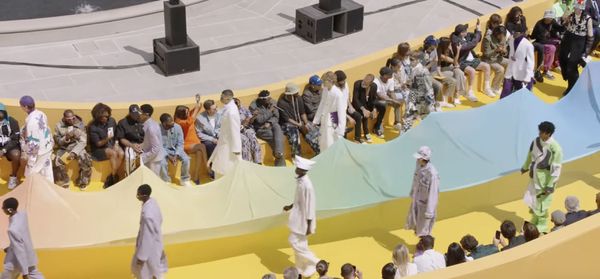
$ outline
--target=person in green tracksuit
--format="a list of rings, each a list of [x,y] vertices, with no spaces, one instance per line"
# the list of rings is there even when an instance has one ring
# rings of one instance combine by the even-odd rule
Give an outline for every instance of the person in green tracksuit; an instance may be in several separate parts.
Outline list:
[[[557,141],[552,138],[555,128],[553,123],[545,121],[538,125],[539,135],[532,143],[529,149],[526,161],[520,170],[522,174],[529,172],[530,182],[527,190],[524,196],[524,201],[530,208],[532,215],[531,223],[537,226],[540,232],[548,232],[548,211],[550,207],[553,193],[560,175],[563,154],[560,146]]]

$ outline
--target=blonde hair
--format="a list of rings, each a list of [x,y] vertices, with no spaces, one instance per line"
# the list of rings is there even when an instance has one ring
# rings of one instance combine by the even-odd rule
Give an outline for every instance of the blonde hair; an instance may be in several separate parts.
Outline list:
[[[402,277],[406,276],[408,271],[409,255],[408,248],[403,244],[398,244],[400,245],[396,246],[393,252],[392,258],[393,262],[396,267],[398,272]]]
[[[335,74],[332,71],[328,71],[322,75],[321,80],[323,81],[323,85],[329,89],[335,84],[336,80],[337,79]]]

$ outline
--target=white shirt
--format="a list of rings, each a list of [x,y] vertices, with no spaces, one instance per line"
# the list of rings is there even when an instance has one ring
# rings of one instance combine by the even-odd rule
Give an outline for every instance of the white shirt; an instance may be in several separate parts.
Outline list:
[[[212,116],[208,116],[209,124],[210,122],[211,127],[215,128],[216,126],[216,114]]]
[[[381,77],[376,77],[378,78],[375,78],[374,82],[377,86],[377,95],[378,95],[382,97],[384,96],[388,96],[388,93],[393,92],[394,92],[394,86],[395,88],[394,79],[392,78],[388,79],[387,83],[382,82]]]
[[[407,266],[407,274],[404,276],[404,278],[410,276],[415,275],[418,273],[418,269],[416,264],[412,263],[408,263]],[[394,279],[398,279],[403,278],[403,277],[400,273],[399,269],[398,268],[395,274]]]
[[[307,220],[312,220],[310,229],[311,233],[315,233],[316,229],[316,199],[314,189],[312,183],[307,175],[297,178],[297,185],[294,203],[293,202],[293,207],[289,216],[288,226],[291,232],[298,234],[305,235],[308,229],[307,224]]]
[[[423,254],[414,258],[414,262],[417,266],[417,269],[419,273],[427,272],[446,267],[445,258],[442,254],[432,249],[426,250]]]
[[[349,90],[348,85],[349,84],[345,83],[343,88],[337,87],[341,90],[343,99],[346,101],[346,109],[348,109],[348,105],[350,101]]]

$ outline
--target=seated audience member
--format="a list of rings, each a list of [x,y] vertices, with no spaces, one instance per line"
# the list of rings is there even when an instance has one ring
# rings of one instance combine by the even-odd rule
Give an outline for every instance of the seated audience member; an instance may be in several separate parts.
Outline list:
[[[502,251],[518,246],[526,242],[523,235],[516,236],[517,230],[515,224],[509,220],[505,220],[501,225],[500,230],[503,238],[499,239],[500,240],[495,239],[494,242],[504,247],[500,250]],[[506,240],[508,240],[508,244],[505,243]]]
[[[589,15],[592,22],[594,39],[592,43],[591,49],[591,53],[588,55],[592,55],[594,51],[598,49],[598,45],[600,41],[600,1],[596,0],[585,1],[585,13]]]
[[[400,102],[401,107],[395,108],[395,117],[398,112],[401,118],[403,113],[403,106],[405,106],[410,90],[410,79],[412,70],[412,66],[409,58],[412,52],[408,43],[401,43],[398,47],[398,52],[394,54],[393,58],[386,62],[386,67],[390,67],[393,72],[393,85],[394,91],[388,94],[389,97]],[[401,130],[401,125],[396,122],[394,128],[398,130]]]
[[[240,99],[234,98],[234,101],[238,108],[240,114],[241,126],[241,132],[242,150],[241,154],[243,160],[253,162],[258,164],[262,164],[262,150],[256,136],[256,133],[251,124],[253,116],[249,109],[241,105]]]
[[[140,156],[141,162],[148,168],[153,171],[160,178],[162,166],[165,164],[166,156],[165,152],[163,148],[162,139],[161,126],[154,120],[151,117],[154,111],[153,107],[148,104],[143,104],[141,108],[140,122],[143,122],[144,136],[141,148],[142,148],[142,153]]]
[[[278,100],[277,105],[281,110],[279,114],[280,125],[283,132],[288,138],[288,142],[291,148],[291,156],[301,155],[300,134],[302,134],[305,140],[316,154],[320,153],[318,139],[319,133],[317,128],[309,121],[305,112],[305,107],[302,99],[299,95],[299,89],[297,85],[293,83],[288,83],[285,88],[285,90]]]
[[[283,278],[286,279],[299,279],[301,278],[298,271],[295,267],[289,267],[285,269],[283,273]]]
[[[564,223],[566,220],[566,218],[565,213],[559,210],[555,210],[551,215],[551,221],[554,225],[554,226],[551,230],[551,232],[558,230],[564,227]]]
[[[567,212],[565,216],[565,220],[564,225],[567,226],[578,221],[583,219],[589,216],[588,212],[583,210],[580,210],[579,205],[579,201],[577,197],[573,196],[567,196],[565,200],[565,208]]]
[[[329,267],[329,263],[324,260],[320,260],[317,264],[316,266],[316,270],[319,276],[318,279],[332,279],[332,277],[327,276],[328,269]]]
[[[270,92],[266,90],[262,90],[258,95],[258,98],[252,102],[249,109],[252,111],[253,117],[252,123],[257,136],[259,138],[266,141],[271,147],[275,161],[275,166],[286,166],[284,155],[283,145],[284,135],[281,127],[279,123],[279,111],[276,105],[270,96]]]
[[[595,200],[597,207],[598,208],[589,212],[588,213],[589,216],[596,214],[599,212],[600,212],[600,193],[597,193],[596,196]]]
[[[262,279],[277,279],[275,274],[269,273],[271,274],[266,274],[262,276]]]
[[[540,236],[540,234],[537,228],[538,227],[533,224],[528,222],[525,222],[523,229],[524,230],[523,234],[526,242],[536,239]]]
[[[420,62],[429,72],[433,76],[432,83],[434,93],[436,100],[440,100],[440,107],[454,107],[454,105],[448,103],[448,99],[456,95],[456,79],[453,78],[453,73],[449,72],[443,73],[438,66],[439,65],[437,51],[438,42],[432,34],[425,39],[422,49],[419,52],[419,58]]]
[[[545,11],[543,19],[539,20],[535,25],[531,37],[535,50],[537,51],[536,68],[536,72],[540,72],[544,73],[544,77],[553,81],[554,77],[551,71],[555,62],[555,56],[557,59],[557,51],[560,44],[561,34],[565,30],[563,26],[558,23],[555,19],[556,16],[554,11],[552,9]]]
[[[443,254],[433,250],[434,246],[434,237],[427,235],[420,238],[419,244],[418,244],[423,251],[421,255],[415,256],[413,262],[416,264],[418,272],[421,273],[427,272],[443,268],[447,265]]]
[[[496,14],[492,14],[486,23],[486,31],[484,35],[484,36],[488,36],[492,35],[494,29],[499,26],[503,26],[502,18],[500,15]],[[507,29],[506,31],[506,38],[510,37],[510,31],[509,33]]]
[[[139,164],[139,155],[143,152],[142,145],[144,138],[144,127],[140,120],[141,111],[138,105],[134,104],[129,106],[129,114],[123,119],[119,121],[115,134],[115,136],[125,151],[125,175],[127,176],[137,168]]]
[[[454,242],[449,245],[446,255],[446,266],[451,266],[473,260],[472,258],[465,256],[464,250],[462,248],[458,243]]]
[[[459,55],[458,61],[461,69],[469,79],[469,89],[467,96],[472,102],[477,100],[474,94],[474,84],[476,71],[482,71],[484,74],[484,88],[483,93],[492,98],[496,96],[492,91],[490,77],[490,65],[477,58],[474,49],[481,40],[482,38],[480,28],[479,19],[475,27],[474,33],[470,33],[467,31],[468,25],[464,24],[460,24],[455,27],[455,31],[450,36],[452,43],[453,50]]]
[[[182,127],[184,139],[184,151],[188,154],[196,157],[195,170],[192,172],[194,184],[200,185],[200,171],[202,167],[207,165],[207,152],[206,147],[202,144],[197,132],[195,124],[197,120],[196,120],[201,108],[200,96],[196,95],[196,102],[194,107],[191,111],[187,106],[180,105],[176,107],[174,115],[174,122]]]
[[[408,98],[405,99],[405,112],[402,123],[402,133],[404,133],[411,129],[415,120],[423,119],[429,115],[430,113],[438,110],[433,91],[431,74],[420,64],[417,53],[411,53],[409,60],[412,68],[410,78],[410,92]]]
[[[21,150],[19,141],[20,137],[20,127],[18,121],[9,115],[4,104],[0,103],[0,158],[5,157],[11,162],[11,173],[8,182],[8,189],[11,190],[15,188],[18,184],[17,176],[20,165]]]
[[[476,259],[480,258],[497,253],[499,251],[497,246],[493,244],[484,245],[480,245],[475,237],[469,234],[467,234],[461,239],[460,243],[463,249],[470,253],[466,256],[473,258],[471,259]]]
[[[460,69],[459,58],[459,53],[453,51],[451,46],[451,42],[450,38],[446,37],[441,37],[438,42],[437,53],[439,62],[439,69],[443,76],[449,76],[453,78],[456,82],[456,90],[453,96],[453,104],[456,105],[462,104],[459,99],[459,95],[463,95],[471,101],[476,101],[475,96],[466,96],[467,88],[466,78],[463,71]]]
[[[165,113],[160,116],[161,128],[161,134],[164,151],[166,152],[166,159],[163,163],[161,173],[161,178],[166,182],[171,182],[168,165],[171,164],[175,166],[177,161],[181,161],[181,170],[180,185],[186,187],[191,187],[190,180],[190,159],[184,149],[184,141],[183,130],[180,125],[176,124],[171,116],[171,115]]]
[[[396,268],[393,263],[388,263],[382,267],[382,272],[381,270],[382,275],[382,279],[396,279],[395,275],[396,273]]]
[[[313,121],[321,99],[322,93],[322,81],[317,74],[310,77],[308,84],[304,88],[302,97],[306,114],[309,121]]]
[[[509,61],[506,57],[508,54],[508,49],[505,26],[496,26],[491,35],[487,36],[483,39],[483,43],[482,50],[483,50],[482,61],[488,63],[494,72],[494,77],[492,83],[492,89],[496,95],[500,95],[501,94],[504,77],[505,69],[508,65]]]
[[[65,188],[68,188],[70,179],[67,173],[66,164],[71,160],[77,159],[79,166],[79,175],[74,184],[81,189],[85,189],[89,185],[92,171],[92,163],[90,155],[86,152],[87,140],[86,130],[81,118],[71,110],[64,110],[63,117],[59,123],[55,126],[54,134],[55,142],[57,146],[54,162],[54,175],[55,183]]]
[[[382,130],[382,123],[386,108],[386,103],[377,99],[377,85],[373,82],[375,77],[371,74],[367,74],[362,80],[358,80],[354,82],[353,89],[352,105],[356,111],[356,112],[360,114],[361,123],[357,122],[355,130],[355,140],[362,143],[361,132],[361,128],[367,143],[372,143],[372,139],[368,129],[368,119],[376,119],[373,130]]]
[[[524,16],[521,8],[517,6],[516,6],[512,8],[511,8],[505,19],[505,25],[507,29],[511,34],[515,32],[515,31],[518,27],[522,30],[528,30],[526,19]],[[527,34],[527,31],[524,32]]]
[[[210,158],[217,144],[221,123],[221,113],[217,111],[217,106],[213,100],[206,100],[203,104],[204,111],[197,116],[195,123],[197,134],[200,139],[202,144],[206,147],[207,157]]]
[[[396,246],[394,250],[392,255],[393,265],[395,268],[395,275],[391,278],[398,279],[410,276],[418,274],[417,266],[415,263],[411,263],[410,261],[408,248],[403,244],[401,244]]]
[[[111,117],[111,108],[102,103],[98,103],[93,108],[91,112],[93,120],[90,123],[88,129],[91,154],[93,160],[100,161],[109,160],[111,167],[111,172],[105,180],[104,185],[104,189],[111,186],[119,181],[118,172],[123,162],[124,156],[124,152],[116,140],[115,135],[117,129],[117,125],[115,119]]]
[[[534,48],[530,41],[525,36],[524,30],[520,26],[516,26],[514,30],[512,38],[509,44],[509,55],[510,59],[506,70],[503,88],[500,98],[504,98],[516,91],[523,88],[532,89],[534,74]]]
[[[382,67],[379,72],[380,76],[373,81],[377,87],[377,91],[378,99],[383,102],[394,107],[395,112],[394,117],[394,124],[395,128],[400,129],[401,127],[400,123],[401,121],[402,110],[401,106],[403,101],[400,93],[398,94],[395,93],[395,83],[393,77],[393,70],[388,67]],[[384,138],[382,126],[379,130],[374,130],[375,135],[380,138]]]
[[[362,272],[356,268],[357,267],[349,263],[345,263],[341,268],[341,275],[343,279],[363,279]]]

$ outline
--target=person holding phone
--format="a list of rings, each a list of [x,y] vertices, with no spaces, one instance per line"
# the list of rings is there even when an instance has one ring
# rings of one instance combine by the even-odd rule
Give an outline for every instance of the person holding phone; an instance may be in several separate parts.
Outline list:
[[[76,186],[83,190],[90,184],[92,161],[90,155],[86,152],[87,140],[87,134],[81,118],[71,110],[64,110],[62,120],[56,126],[54,132],[54,136],[57,147],[56,154],[54,161],[54,176],[56,184],[68,189],[70,179],[67,173],[66,165],[71,160],[77,159],[79,166],[79,175],[75,183]]]
[[[119,181],[118,172],[123,162],[124,156],[124,150],[116,143],[114,130],[115,131],[117,125],[115,119],[111,117],[112,108],[102,103],[98,103],[93,108],[91,112],[93,120],[89,123],[88,130],[88,134],[92,159],[98,161],[102,161],[109,160],[111,167],[111,172],[104,182],[104,189],[111,186]]]
[[[199,94],[196,94],[195,99],[195,104],[194,108],[190,110],[186,105],[178,105],[175,110],[174,117],[174,122],[182,128],[184,140],[184,151],[191,156],[196,156],[195,170],[191,170],[192,179],[195,184],[200,185],[201,169],[207,165],[208,156],[207,153],[207,148],[198,136],[198,131],[196,126],[197,118],[202,107],[201,98]],[[208,175],[207,169],[206,167],[204,173]]]
[[[341,268],[341,275],[343,279],[361,279],[363,278],[362,273],[361,271],[356,268],[357,267],[349,263],[345,263]]]

